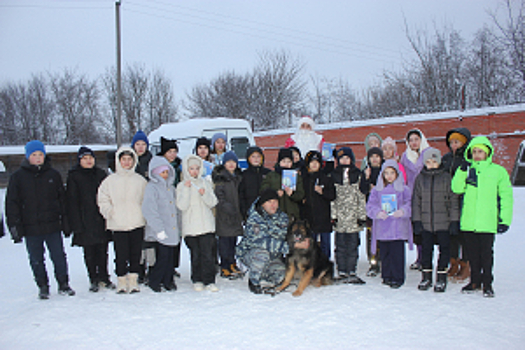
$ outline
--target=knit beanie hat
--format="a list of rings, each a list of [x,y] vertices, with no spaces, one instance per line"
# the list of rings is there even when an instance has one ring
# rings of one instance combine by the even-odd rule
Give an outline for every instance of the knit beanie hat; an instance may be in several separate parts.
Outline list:
[[[474,145],[470,148],[472,149],[476,148],[480,149],[486,153],[488,156],[490,153],[490,149],[487,145],[483,144],[476,144],[478,145]]]
[[[205,137],[202,137],[197,139],[195,149],[199,149],[197,148],[202,145],[206,146],[210,151],[211,145],[210,141],[209,139]]]
[[[261,193],[259,199],[258,204],[261,205],[270,200],[275,199],[279,200],[279,197],[276,191],[272,189],[268,188]]]
[[[215,142],[219,139],[223,139],[226,143],[227,142],[227,138],[225,134],[220,132],[215,134],[214,134],[212,138],[211,145],[214,150],[215,146]]]
[[[395,140],[391,139],[393,138],[389,136],[383,140],[382,147],[384,148],[386,146],[391,146],[393,147],[395,152],[397,151],[397,146]]]
[[[278,157],[278,162],[285,158],[289,158],[293,163],[293,155],[292,151],[288,148],[282,148],[279,150]]]
[[[316,151],[309,151],[305,157],[305,162],[307,167],[309,168],[309,166],[312,161],[318,161],[320,164],[321,166],[323,163],[322,156],[320,152]]]
[[[165,171],[165,170],[169,170],[169,168],[171,165],[164,164],[157,167],[152,170],[152,173],[158,175]]]
[[[355,162],[355,156],[352,149],[349,147],[343,147],[336,151],[336,158],[338,162],[343,156],[349,156],[353,165]]]
[[[453,140],[457,140],[461,142],[462,144],[466,144],[468,140],[467,137],[462,134],[458,132],[454,132],[452,133],[451,133],[448,139],[449,142]]]
[[[84,157],[84,156],[89,155],[93,157],[95,157],[95,155],[93,151],[89,148],[85,146],[81,146],[79,150],[78,149],[78,153],[77,157],[79,161]]]
[[[263,151],[260,147],[256,146],[252,146],[248,148],[246,152],[246,159],[247,159],[254,153],[259,153],[262,157],[264,162],[264,156]]]
[[[223,159],[223,164],[224,164],[228,161],[232,160],[238,163],[238,158],[234,152],[233,151],[229,151],[225,153]]]
[[[37,140],[32,140],[25,145],[25,148],[26,158],[29,158],[31,154],[37,151],[41,151],[44,155],[45,156],[46,154],[45,147],[43,143],[41,141]]]
[[[146,134],[141,130],[140,130],[136,132],[136,133],[133,137],[131,145],[132,148],[134,148],[135,143],[138,141],[144,141],[146,144],[148,148],[149,146],[149,142]]]
[[[289,149],[293,151],[291,152],[296,152],[298,153],[300,158],[302,159],[302,157],[301,152],[299,148],[295,146],[290,146]],[[292,154],[293,156],[293,153]]]
[[[369,149],[367,153],[367,159],[370,159],[371,155],[375,154],[379,156],[381,159],[382,160],[384,159],[383,152],[381,148],[375,147],[373,147]]]
[[[164,155],[171,149],[176,149],[178,153],[178,148],[177,141],[175,140],[166,139],[163,137],[161,137],[161,152],[157,155]]]
[[[429,148],[425,150],[423,156],[424,163],[426,163],[427,160],[431,159],[435,160],[438,164],[441,164],[442,157],[441,154],[440,150],[439,150],[435,148]]]

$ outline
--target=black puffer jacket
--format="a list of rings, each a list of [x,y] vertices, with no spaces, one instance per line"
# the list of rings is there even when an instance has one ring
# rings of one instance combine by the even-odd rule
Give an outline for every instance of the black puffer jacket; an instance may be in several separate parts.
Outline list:
[[[442,159],[442,163],[444,168],[447,172],[453,176],[461,164],[464,159],[464,153],[471,139],[471,135],[470,131],[466,128],[457,128],[451,130],[447,132],[446,139],[446,143],[451,152],[444,155]],[[466,137],[468,141],[460,148],[456,152],[455,154],[453,153],[449,143],[449,138],[451,134],[455,132],[461,134]]]
[[[242,180],[239,187],[239,191],[240,207],[244,220],[246,220],[248,211],[252,204],[257,199],[259,195],[262,182],[266,175],[272,171],[264,167],[260,166],[256,167],[249,165],[247,169],[243,171],[241,176]]]
[[[141,175],[147,180],[149,180],[149,172],[148,174],[149,168],[149,163],[152,159],[152,155],[150,151],[148,149],[145,153],[138,157],[138,163],[136,167],[135,168],[135,172]]]
[[[450,222],[455,221],[459,222],[460,217],[459,204],[459,197],[451,189],[451,175],[441,166],[440,168],[428,170],[425,166],[416,178],[414,185],[412,199],[412,222],[418,221],[422,222],[424,230],[433,233],[440,231],[448,231]]]
[[[32,236],[53,233],[63,231],[67,236],[70,232],[67,221],[66,212],[66,198],[64,186],[59,172],[51,167],[50,157],[46,157],[43,165],[39,167],[31,164],[26,158],[22,163],[21,168],[11,175],[7,191],[5,207],[8,227],[16,227],[20,236]]]
[[[240,209],[239,196],[239,187],[241,180],[241,172],[239,168],[237,168],[234,175],[228,172],[223,165],[218,165],[213,169],[212,176],[213,182],[215,185],[215,193],[218,200],[218,203],[216,207],[216,232],[217,236],[228,237],[234,237],[243,235],[242,217]]]
[[[316,233],[324,233],[332,231],[331,218],[331,203],[335,198],[336,194],[333,179],[321,171],[316,172],[306,172],[303,176],[303,183],[305,195],[304,212],[304,217],[309,223],[312,229]],[[315,191],[314,186],[316,185],[323,186],[323,194],[321,195]]]
[[[100,212],[96,201],[98,188],[100,184],[107,175],[102,169],[96,167],[89,169],[82,168],[79,164],[68,173],[66,194],[69,223],[74,234],[72,244],[79,246],[86,246],[103,243],[107,243],[108,239],[105,228],[105,221]]]

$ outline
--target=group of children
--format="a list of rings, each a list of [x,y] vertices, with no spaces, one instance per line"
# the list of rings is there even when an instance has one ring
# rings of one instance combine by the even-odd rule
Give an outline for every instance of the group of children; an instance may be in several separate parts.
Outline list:
[[[440,245],[435,292],[445,292],[448,275],[470,270],[470,283],[462,288],[465,293],[483,288],[484,296],[493,297],[492,276],[494,234],[506,232],[512,219],[512,190],[506,169],[491,162],[494,150],[487,137],[471,138],[467,129],[453,129],[446,136],[451,152],[442,158],[439,150],[431,148],[420,130],[412,129],[406,135],[406,150],[399,160],[395,141],[389,137],[384,140],[377,134],[370,134],[365,141],[367,154],[359,170],[351,147],[342,147],[334,151],[335,164],[324,160],[319,149],[308,150],[303,159],[299,142],[279,150],[277,162],[273,171],[264,167],[264,152],[257,146],[248,148],[246,155],[248,168],[241,172],[236,154],[227,150],[227,137],[219,132],[211,139],[197,139],[194,153],[180,160],[176,140],[161,139],[161,152],[154,156],[148,151],[149,141],[142,131],[137,132],[130,147],[120,147],[115,156],[115,172],[108,176],[96,164],[94,152],[85,146],[78,150],[78,164],[69,172],[65,191],[59,173],[52,168],[41,141],[31,141],[26,146],[26,160],[10,180],[6,198],[6,216],[15,244],[25,239],[31,267],[42,299],[49,298],[49,284],[44,262],[44,242],[48,248],[61,294],[75,295],[70,286],[61,232],[67,237],[73,232],[72,244],[82,246],[92,293],[102,287],[114,289],[119,293],[140,292],[139,284],[146,277],[149,288],[156,292],[176,290],[175,277],[180,258],[180,241],[182,236],[191,254],[191,280],[196,291],[219,291],[215,281],[218,267],[223,278],[235,278],[242,275],[237,263],[236,248],[238,238],[243,235],[250,208],[262,192],[268,189],[275,191],[281,211],[291,218],[307,220],[322,251],[329,258],[331,254],[331,232],[335,231],[335,260],[339,279],[351,284],[365,284],[356,274],[361,230],[366,229],[368,258],[371,265],[367,276],[376,276],[380,271],[384,284],[397,289],[405,282],[405,244],[418,246],[418,260],[410,267],[423,271],[419,290],[428,290],[433,284],[433,246]],[[108,243],[114,241],[116,286],[110,280],[108,270]],[[293,186],[283,185],[283,173],[295,169],[296,182]]]

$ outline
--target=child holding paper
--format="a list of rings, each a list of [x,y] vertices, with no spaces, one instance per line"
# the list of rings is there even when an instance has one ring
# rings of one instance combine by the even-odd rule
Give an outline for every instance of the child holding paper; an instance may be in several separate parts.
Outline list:
[[[283,171],[292,172],[293,158],[292,151],[287,148],[280,148],[278,156],[278,162],[275,166],[275,170],[269,173],[263,181],[261,185],[261,192],[268,188],[270,188],[278,192],[279,200],[279,208],[291,218],[293,217],[299,220],[300,214],[299,203],[304,199],[304,191],[302,177],[296,171],[295,176],[296,180],[295,187],[283,186]]]

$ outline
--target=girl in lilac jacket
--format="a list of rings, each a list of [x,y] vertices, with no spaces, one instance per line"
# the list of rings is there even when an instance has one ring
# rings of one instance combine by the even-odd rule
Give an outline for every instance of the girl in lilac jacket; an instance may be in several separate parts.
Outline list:
[[[405,241],[408,241],[411,250],[413,241],[411,219],[411,189],[404,185],[403,177],[395,160],[389,159],[383,165],[376,185],[372,190],[366,207],[368,216],[373,219],[372,236],[372,254],[376,253],[378,240],[382,265],[382,273],[383,283],[393,288],[399,288],[405,281]]]

